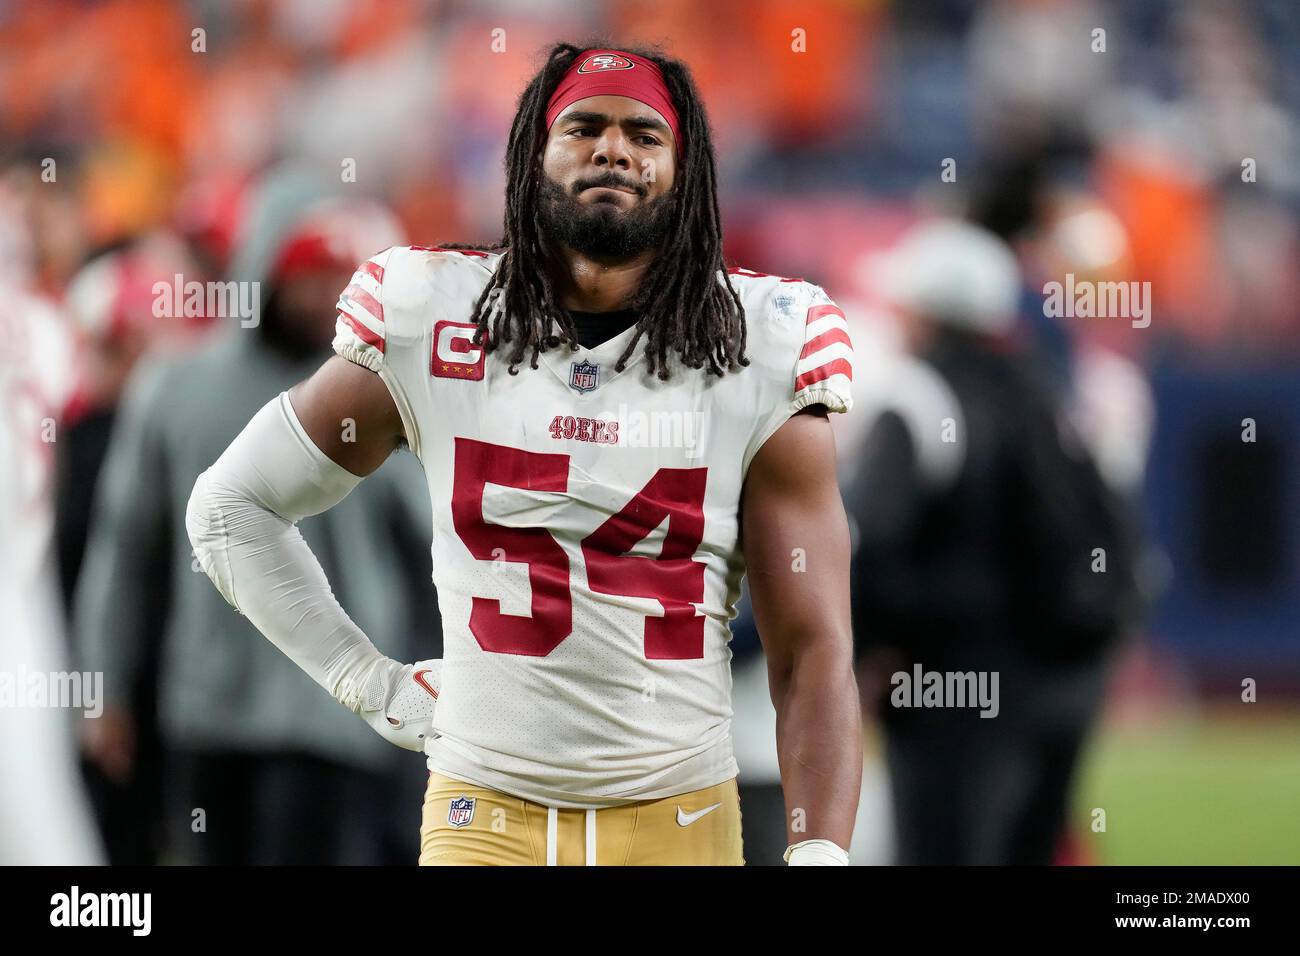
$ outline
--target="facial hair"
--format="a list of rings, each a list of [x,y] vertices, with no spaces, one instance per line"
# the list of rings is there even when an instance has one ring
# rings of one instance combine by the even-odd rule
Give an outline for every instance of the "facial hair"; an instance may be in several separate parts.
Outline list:
[[[642,198],[647,192],[644,184],[617,176],[612,172],[577,181],[570,192],[543,173],[538,195],[537,214],[541,233],[552,241],[561,243],[582,255],[605,258],[626,258],[660,247],[667,241],[675,210],[675,195],[672,191],[626,210],[613,202],[601,201],[589,204],[580,202],[576,194],[594,186],[634,188]]]

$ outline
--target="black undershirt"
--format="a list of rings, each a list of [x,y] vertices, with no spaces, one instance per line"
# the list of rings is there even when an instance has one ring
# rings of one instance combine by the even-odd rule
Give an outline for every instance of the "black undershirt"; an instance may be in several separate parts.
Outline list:
[[[584,349],[592,349],[618,335],[635,324],[639,317],[637,310],[625,309],[615,311],[595,313],[569,310],[570,315],[578,342]]]

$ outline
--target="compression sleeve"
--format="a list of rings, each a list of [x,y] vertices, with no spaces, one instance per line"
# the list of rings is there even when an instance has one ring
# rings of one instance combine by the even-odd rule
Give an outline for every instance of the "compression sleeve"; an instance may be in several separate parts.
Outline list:
[[[320,565],[295,526],[300,519],[324,512],[344,499],[362,480],[328,458],[306,434],[285,392],[266,404],[211,467],[198,477],[188,504],[185,524],[198,561],[226,600],[321,686],[354,713],[382,709],[402,666],[383,655],[353,622],[336,599]]]

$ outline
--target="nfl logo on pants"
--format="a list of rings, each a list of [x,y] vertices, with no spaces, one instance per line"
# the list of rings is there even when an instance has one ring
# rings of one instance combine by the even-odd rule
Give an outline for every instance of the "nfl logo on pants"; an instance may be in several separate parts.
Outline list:
[[[473,820],[476,798],[461,797],[453,798],[449,803],[448,822],[451,826],[459,828],[467,825]]]
[[[593,390],[598,384],[599,365],[584,361],[572,363],[570,385],[580,393]]]

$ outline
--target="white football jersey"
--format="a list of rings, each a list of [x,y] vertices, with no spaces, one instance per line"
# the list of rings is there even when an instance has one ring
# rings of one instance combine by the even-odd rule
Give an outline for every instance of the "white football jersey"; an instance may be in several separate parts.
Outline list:
[[[443,618],[445,659],[435,732],[426,749],[431,770],[551,806],[589,808],[664,797],[714,785],[737,775],[731,744],[730,622],[745,569],[738,543],[740,494],[748,465],[764,442],[798,409],[817,403],[841,413],[851,406],[852,352],[843,315],[820,288],[801,281],[734,269],[731,279],[746,306],[749,367],[720,377],[684,367],[672,357],[668,382],[646,373],[642,341],[622,372],[614,368],[635,327],[591,349],[554,348],[510,375],[502,350],[486,355],[472,343],[471,311],[497,264],[497,254],[402,247],[387,250],[362,265],[340,299],[335,351],[379,374],[395,398],[412,449],[424,465],[433,507],[433,573]]]

